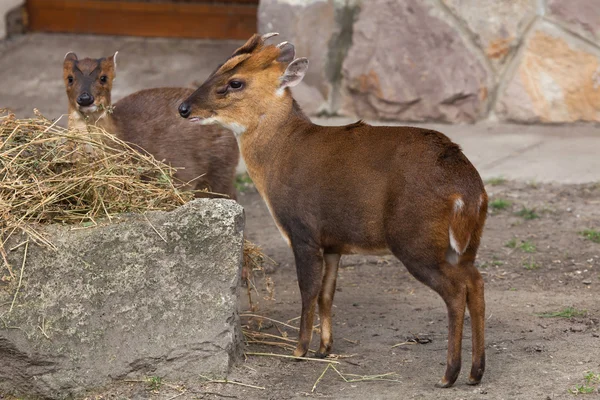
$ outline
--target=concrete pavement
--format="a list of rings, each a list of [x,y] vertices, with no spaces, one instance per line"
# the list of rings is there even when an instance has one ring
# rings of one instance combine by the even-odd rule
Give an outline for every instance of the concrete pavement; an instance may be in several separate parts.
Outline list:
[[[218,41],[49,34],[29,34],[0,43],[0,107],[12,108],[20,118],[31,115],[33,108],[37,108],[45,115],[56,118],[66,111],[67,105],[62,78],[62,60],[67,51],[74,51],[81,57],[100,57],[110,55],[119,50],[117,76],[113,90],[113,102],[139,89],[163,86],[191,86],[195,82],[200,82],[242,42],[234,41]],[[600,182],[600,126],[530,126],[486,123],[472,125],[411,124],[440,130],[459,143],[485,179],[493,177],[541,182],[575,183]],[[353,122],[356,118],[314,118],[315,123],[331,125]],[[374,124],[382,124],[376,121],[368,121]]]

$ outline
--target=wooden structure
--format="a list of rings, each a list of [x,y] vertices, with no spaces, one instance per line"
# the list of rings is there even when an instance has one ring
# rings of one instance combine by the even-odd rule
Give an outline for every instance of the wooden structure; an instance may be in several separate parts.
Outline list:
[[[219,2],[207,0],[32,0],[26,0],[29,31],[60,32],[117,35],[223,39],[246,39],[256,32],[256,19],[258,0],[220,0]]]

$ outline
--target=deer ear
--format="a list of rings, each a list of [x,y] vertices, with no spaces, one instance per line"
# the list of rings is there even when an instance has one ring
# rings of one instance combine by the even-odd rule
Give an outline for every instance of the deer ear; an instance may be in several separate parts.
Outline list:
[[[307,58],[298,58],[291,62],[288,66],[284,74],[281,78],[281,83],[280,88],[282,89],[286,87],[293,87],[300,83],[305,75],[308,68],[309,62]]]
[[[78,59],[75,53],[73,52],[69,52],[65,55],[64,59],[64,62],[69,61],[77,61]]]
[[[116,63],[118,52],[117,50],[113,55],[108,58],[108,60],[112,63],[114,67],[113,67],[115,72],[116,72],[117,66],[117,61]]]

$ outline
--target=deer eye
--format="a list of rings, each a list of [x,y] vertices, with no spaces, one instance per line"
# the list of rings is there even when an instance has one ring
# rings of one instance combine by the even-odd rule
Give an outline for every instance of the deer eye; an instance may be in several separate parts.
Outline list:
[[[229,86],[231,89],[238,90],[242,88],[244,84],[243,82],[235,80],[229,82]]]
[[[106,83],[108,81],[108,77],[106,75],[102,75],[100,78],[101,83]]]
[[[69,75],[67,78],[69,84],[73,84],[74,80],[73,76]]]

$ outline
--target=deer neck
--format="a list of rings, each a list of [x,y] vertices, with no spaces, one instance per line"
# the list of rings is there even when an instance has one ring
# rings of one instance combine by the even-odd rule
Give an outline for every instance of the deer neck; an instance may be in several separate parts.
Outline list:
[[[264,194],[265,183],[271,168],[277,168],[278,162],[282,157],[288,157],[291,150],[289,144],[294,137],[312,125],[310,119],[304,115],[297,103],[290,97],[287,106],[259,116],[258,120],[244,131],[239,138],[240,149],[250,176],[260,194]]]

